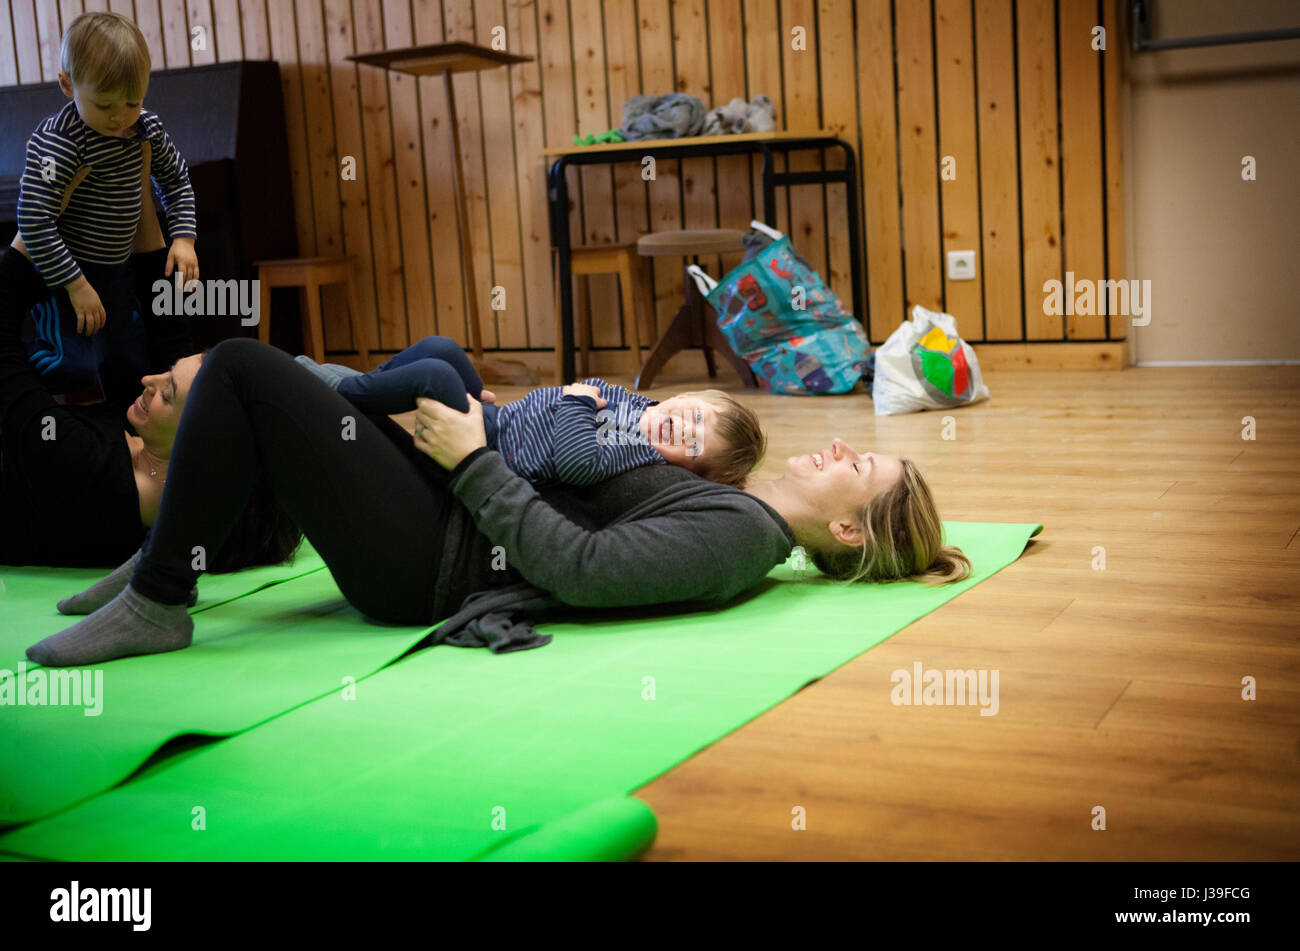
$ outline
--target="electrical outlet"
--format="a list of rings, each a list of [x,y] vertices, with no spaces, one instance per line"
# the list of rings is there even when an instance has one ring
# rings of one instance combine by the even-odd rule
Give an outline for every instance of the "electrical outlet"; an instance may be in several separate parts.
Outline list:
[[[949,251],[947,255],[947,277],[951,280],[972,280],[976,278],[975,261],[975,250]]]

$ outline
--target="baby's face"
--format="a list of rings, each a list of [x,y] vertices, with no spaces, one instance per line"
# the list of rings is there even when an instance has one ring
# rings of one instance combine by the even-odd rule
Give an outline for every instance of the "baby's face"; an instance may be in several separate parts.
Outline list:
[[[60,73],[60,85],[66,95],[72,98],[83,121],[97,132],[110,137],[122,137],[128,135],[137,123],[142,109],[142,99],[133,99],[120,92],[109,92],[91,89],[81,85],[73,84],[67,73]]]
[[[718,434],[718,410],[711,404],[692,395],[678,395],[647,408],[640,421],[641,431],[668,463],[696,471],[707,454],[721,450]]]

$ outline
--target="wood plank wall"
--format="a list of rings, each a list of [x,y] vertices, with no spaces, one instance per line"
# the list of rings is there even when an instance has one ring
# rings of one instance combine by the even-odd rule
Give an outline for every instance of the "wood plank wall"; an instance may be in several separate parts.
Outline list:
[[[504,27],[508,49],[537,58],[523,66],[455,77],[463,161],[468,185],[485,346],[505,350],[550,349],[556,336],[542,148],[620,125],[622,102],[638,93],[688,92],[712,106],[766,92],[777,104],[779,129],[832,129],[857,149],[870,339],[881,343],[914,303],[952,312],[971,341],[1092,341],[1123,338],[1127,319],[1044,314],[1042,284],[1051,278],[1119,278],[1124,270],[1120,142],[1121,0],[9,0],[0,6],[0,85],[56,79],[60,33],[81,11],[110,9],[136,19],[160,69],[268,56],[280,61],[300,250],[305,255],[350,252],[362,259],[361,306],[380,355],[434,332],[468,342],[448,156],[451,140],[441,79],[405,77],[345,62],[351,53],[458,39],[490,45],[494,28]],[[656,181],[642,182],[639,165],[570,169],[574,243],[629,241],[647,230],[744,226],[760,205],[756,159],[726,157],[659,163]],[[842,185],[778,191],[779,224],[848,303],[850,265]],[[623,347],[616,280],[597,276],[589,284],[594,346]],[[680,269],[674,261],[654,260],[654,319],[661,327],[679,305]],[[342,301],[327,301],[327,348],[340,353],[352,347]],[[946,251],[977,250],[977,279],[947,280]],[[838,159],[807,152],[790,157],[792,171]],[[1107,28],[1107,53],[1092,50],[1092,29]],[[344,156],[357,159],[356,181],[340,178]],[[492,287],[505,288],[505,309],[491,309]],[[940,175],[945,155],[955,160],[955,180]],[[738,262],[705,261],[712,273]],[[658,328],[641,327],[643,346]]]

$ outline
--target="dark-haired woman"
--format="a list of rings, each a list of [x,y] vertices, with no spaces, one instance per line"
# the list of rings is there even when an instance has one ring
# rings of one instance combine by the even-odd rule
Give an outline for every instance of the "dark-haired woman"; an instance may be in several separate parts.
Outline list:
[[[150,338],[151,358],[166,371],[143,377],[140,396],[124,410],[120,403],[65,405],[54,400],[29,362],[22,338],[23,319],[32,305],[49,294],[32,261],[12,246],[0,258],[0,285],[10,289],[0,301],[0,565],[117,566],[138,550],[158,515],[177,429],[192,382],[204,358],[194,350],[182,321],[158,324]],[[217,572],[287,560],[300,541],[300,534],[264,483],[255,488],[224,545],[209,560],[209,570]],[[132,268],[144,278],[163,273],[166,250],[132,256]]]

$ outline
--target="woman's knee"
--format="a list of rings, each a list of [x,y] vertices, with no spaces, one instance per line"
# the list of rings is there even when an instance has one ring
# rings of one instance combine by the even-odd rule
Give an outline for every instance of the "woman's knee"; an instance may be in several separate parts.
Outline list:
[[[212,380],[223,379],[238,393],[247,398],[259,393],[265,395],[268,387],[275,392],[286,386],[293,387],[293,373],[310,376],[309,372],[281,350],[255,339],[237,337],[221,341],[205,352],[195,386],[204,378]]]
[[[237,337],[222,340],[205,352],[204,361],[205,366],[214,364],[219,365],[229,362],[243,364],[263,358],[266,351],[277,351],[269,345],[253,338]]]
[[[236,369],[245,369],[266,366],[282,369],[292,367],[307,373],[289,355],[275,347],[252,338],[236,337],[221,341],[205,352],[203,360],[203,367],[215,366]]]

